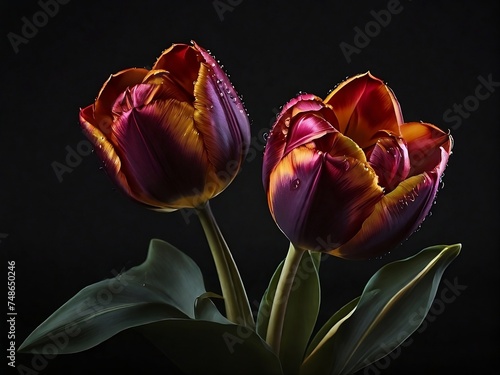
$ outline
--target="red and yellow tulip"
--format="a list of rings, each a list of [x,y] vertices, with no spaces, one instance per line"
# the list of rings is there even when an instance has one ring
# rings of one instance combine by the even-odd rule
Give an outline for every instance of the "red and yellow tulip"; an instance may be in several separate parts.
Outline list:
[[[432,124],[418,122],[404,123],[399,103],[391,90],[380,80],[368,72],[348,79],[339,85],[323,100],[313,95],[303,94],[293,99],[284,106],[271,131],[264,155],[263,180],[271,213],[278,226],[296,247],[325,252],[347,259],[366,259],[385,253],[405,239],[419,227],[431,208],[452,148],[452,137]]]
[[[104,168],[117,185],[133,199],[154,209],[170,211],[186,207],[197,207],[223,191],[236,176],[245,157],[250,141],[250,127],[246,112],[228,77],[209,53],[199,46],[194,45],[174,44],[159,57],[151,70],[136,68],[127,69],[112,75],[104,84],[95,102],[80,110],[80,121],[85,133],[94,145],[96,153],[104,163]]]

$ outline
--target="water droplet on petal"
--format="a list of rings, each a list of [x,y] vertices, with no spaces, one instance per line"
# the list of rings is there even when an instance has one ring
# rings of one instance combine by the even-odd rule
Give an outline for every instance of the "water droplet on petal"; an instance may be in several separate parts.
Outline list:
[[[301,183],[300,179],[297,178],[297,179],[292,180],[290,186],[291,190],[297,190],[300,186],[300,181]]]
[[[291,126],[290,125],[290,119],[289,117],[285,119],[284,125],[287,127]]]
[[[288,133],[288,128],[283,128],[282,131],[283,135],[285,135],[285,137]]]
[[[344,159],[343,162],[344,170],[347,171],[349,170],[350,166],[350,164],[347,159]]]

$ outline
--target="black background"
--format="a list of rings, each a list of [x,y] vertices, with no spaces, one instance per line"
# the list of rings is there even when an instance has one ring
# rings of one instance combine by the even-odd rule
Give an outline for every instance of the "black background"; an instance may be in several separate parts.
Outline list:
[[[442,278],[466,286],[454,302],[448,304],[398,353],[397,358],[380,364],[384,374],[487,373],[498,351],[498,193],[499,87],[492,87],[489,97],[478,101],[473,98],[480,76],[500,82],[498,7],[497,1],[401,1],[400,10],[385,27],[371,29],[370,43],[346,59],[339,45],[344,42],[354,46],[355,28],[364,29],[373,19],[372,11],[387,9],[387,1],[235,1],[221,0],[232,9],[218,14],[212,1],[105,1],[73,0],[62,6],[16,54],[7,36],[10,31],[22,36],[23,17],[30,19],[41,9],[37,1],[7,1],[1,3],[2,41],[0,155],[0,243],[5,279],[7,259],[16,261],[17,291],[16,345],[20,344],[34,328],[82,287],[143,262],[150,238],[164,238],[193,257],[203,270],[208,290],[218,291],[214,265],[199,223],[193,215],[187,224],[180,213],[162,214],[144,209],[114,189],[94,154],[87,155],[59,182],[52,166],[53,162],[65,163],[68,147],[88,151],[78,123],[78,109],[91,103],[109,74],[130,67],[151,66],[159,54],[172,43],[188,43],[192,38],[219,58],[245,103],[251,120],[256,156],[244,164],[242,173],[226,191],[212,201],[212,207],[239,266],[251,301],[259,301],[276,265],[285,256],[288,244],[269,214],[261,181],[262,135],[271,125],[280,106],[301,91],[324,97],[333,86],[348,76],[369,70],[389,84],[399,98],[406,121],[422,120],[450,130],[456,143],[444,179],[445,185],[422,228],[381,260],[350,262],[331,257],[321,265],[323,303],[319,321],[324,322],[335,310],[359,294],[368,278],[385,263],[412,255],[427,245],[462,242],[463,252],[448,268]],[[51,359],[40,374],[101,374],[139,371],[172,374],[179,372],[154,347],[134,332],[125,332],[86,352]],[[443,117],[447,110],[465,101],[476,108],[458,121]],[[17,364],[33,368],[33,354],[17,354]],[[8,368],[3,354],[1,367]]]

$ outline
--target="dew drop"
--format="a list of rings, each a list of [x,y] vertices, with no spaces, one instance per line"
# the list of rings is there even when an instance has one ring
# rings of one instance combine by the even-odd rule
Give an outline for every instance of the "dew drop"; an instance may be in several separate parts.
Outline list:
[[[264,133],[262,136],[263,140],[266,141],[268,140],[269,136],[269,134],[268,133]]]
[[[288,127],[290,126],[290,119],[289,117],[285,119],[284,124],[287,128]]]
[[[292,180],[290,184],[291,191],[292,190],[297,190],[300,186],[300,179],[297,178],[297,179]]]
[[[350,166],[350,165],[347,159],[344,159],[343,162],[344,170],[347,171],[349,170]]]
[[[283,135],[287,136],[288,132],[288,128],[283,128],[282,131]]]

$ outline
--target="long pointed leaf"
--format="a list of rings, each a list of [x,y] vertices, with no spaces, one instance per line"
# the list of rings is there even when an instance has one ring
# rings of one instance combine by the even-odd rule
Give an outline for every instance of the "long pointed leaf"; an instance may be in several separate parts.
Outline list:
[[[330,374],[334,375],[351,374],[388,354],[403,342],[420,326],[432,304],[442,275],[445,269],[460,252],[461,245],[444,246],[445,245],[426,248],[413,257],[391,263],[381,268],[368,282],[356,307],[340,325],[334,325],[324,336],[303,363],[300,374]]]
[[[306,357],[310,355],[311,353],[318,345],[324,338],[328,334],[332,334],[345,319],[349,317],[357,305],[360,298],[359,296],[345,305],[334,314],[322,327],[311,341],[306,352]]]
[[[59,353],[73,353],[91,348],[121,331],[133,327],[170,318],[180,319],[187,318],[195,318],[195,302],[199,296],[205,293],[202,275],[198,267],[191,258],[166,242],[154,239],[150,243],[148,255],[145,262],[113,278],[101,281],[84,288],[56,311],[31,333],[20,347],[19,351],[26,352],[43,353],[47,350],[51,350],[51,346],[57,345]],[[218,320],[220,316],[209,306],[210,312],[204,314]]]

